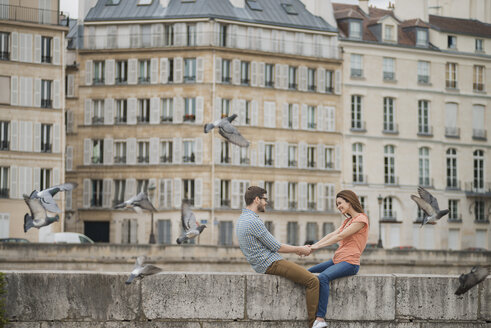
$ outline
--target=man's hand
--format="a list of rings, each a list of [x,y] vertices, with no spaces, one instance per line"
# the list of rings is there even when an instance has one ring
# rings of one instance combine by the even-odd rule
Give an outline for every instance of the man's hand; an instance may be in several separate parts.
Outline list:
[[[306,256],[310,255],[312,251],[310,247],[306,246],[298,246],[295,252],[297,255],[302,256]]]

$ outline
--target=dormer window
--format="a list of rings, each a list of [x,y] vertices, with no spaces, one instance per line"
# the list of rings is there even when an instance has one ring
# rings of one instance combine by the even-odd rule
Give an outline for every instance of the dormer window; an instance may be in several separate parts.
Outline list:
[[[384,41],[394,42],[395,40],[395,34],[394,29],[395,29],[393,25],[385,25],[384,28]]]
[[[359,21],[351,21],[349,24],[349,38],[356,39],[360,39],[362,38],[361,29],[361,22]]]
[[[106,5],[118,5],[120,2],[120,0],[106,0]]]
[[[416,29],[416,46],[425,47],[427,46],[428,42],[428,37],[427,30],[418,29],[417,31]]]
[[[475,51],[478,52],[482,52],[484,51],[483,44],[483,39],[475,39]]]
[[[450,35],[449,34],[447,39],[448,41],[448,48],[451,49],[455,49],[457,48],[456,41],[457,43],[456,38],[456,36]]]
[[[262,8],[259,3],[255,0],[246,0],[246,2],[248,6],[251,10],[260,11],[262,11]]]
[[[151,5],[153,0],[138,0],[138,3],[136,4],[141,5]]]

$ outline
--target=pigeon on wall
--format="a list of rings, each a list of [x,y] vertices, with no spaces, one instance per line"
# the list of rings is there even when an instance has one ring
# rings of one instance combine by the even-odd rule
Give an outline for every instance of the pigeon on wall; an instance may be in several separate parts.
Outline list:
[[[26,213],[24,217],[24,230],[25,234],[30,228],[39,228],[50,225],[50,224],[59,220],[59,216],[57,215],[54,217],[48,217],[46,210],[43,206],[40,198],[32,198],[24,194],[23,197],[26,203],[30,210],[31,214]]]
[[[58,185],[40,191],[34,190],[29,197],[33,199],[36,198],[40,199],[42,205],[47,211],[55,213],[60,213],[61,211],[53,198],[58,192],[63,191],[67,191],[72,190],[77,187],[78,183],[66,183]]]
[[[144,264],[146,257],[144,256],[139,256],[136,260],[135,265],[128,279],[125,283],[130,285],[135,278],[141,279],[146,276],[152,275],[158,273],[162,271],[162,269],[156,266],[149,264]]]
[[[425,215],[422,222],[421,227],[427,223],[434,223],[438,220],[445,215],[449,213],[449,209],[440,210],[438,204],[437,199],[430,194],[427,190],[422,187],[418,187],[418,192],[420,197],[411,194],[411,199],[416,202],[419,208],[424,211]]]
[[[232,114],[234,115],[229,116],[217,121],[210,123],[205,124],[204,128],[204,132],[206,133],[210,132],[213,128],[218,127],[220,135],[229,142],[234,144],[240,147],[248,147],[249,143],[239,132],[236,127],[231,124],[232,120],[233,122],[237,116],[237,114]]]
[[[484,267],[474,266],[469,273],[465,274],[461,274],[459,278],[460,285],[456,291],[454,295],[461,295],[467,292],[471,288],[485,280],[489,273],[489,269]]]
[[[186,241],[194,238],[201,234],[206,227],[206,225],[199,225],[194,214],[191,210],[190,205],[188,200],[182,200],[181,215],[181,220],[183,231],[182,235],[176,240],[177,244],[180,244]]]
[[[141,213],[143,209],[144,210],[147,210],[151,212],[155,212],[157,210],[156,209],[150,201],[147,196],[144,192],[140,192],[139,194],[122,203],[118,204],[114,207],[116,209],[125,208],[133,208],[137,213]]]

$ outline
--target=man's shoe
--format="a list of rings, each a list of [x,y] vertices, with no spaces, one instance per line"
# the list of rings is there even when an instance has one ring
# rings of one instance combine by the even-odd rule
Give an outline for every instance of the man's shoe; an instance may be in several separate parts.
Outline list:
[[[313,325],[312,328],[322,328],[327,327],[327,323],[324,321],[319,321],[315,320]]]

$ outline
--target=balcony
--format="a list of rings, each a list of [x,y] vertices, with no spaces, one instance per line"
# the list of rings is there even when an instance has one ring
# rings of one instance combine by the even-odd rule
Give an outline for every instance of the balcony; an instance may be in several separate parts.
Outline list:
[[[307,161],[307,168],[316,168],[316,162],[314,161]]]
[[[272,159],[265,159],[265,166],[273,166],[274,162],[274,160]]]
[[[150,77],[148,76],[144,77],[139,77],[138,79],[138,83],[141,84],[149,84],[150,82]]]
[[[420,177],[419,180],[419,186],[421,186],[427,188],[433,188],[434,185],[433,178],[425,177]]]
[[[308,122],[307,124],[307,128],[310,129],[316,129],[317,127],[316,123],[314,122]]]
[[[297,90],[298,86],[296,83],[289,83],[289,89],[292,90]]]
[[[221,207],[230,207],[230,200],[226,199],[221,199],[220,203]]]
[[[473,91],[476,92],[483,92],[485,91],[484,86],[484,84],[482,83],[473,83]]]
[[[125,117],[118,117],[118,116],[114,118],[114,121],[116,125],[122,124],[126,124],[127,123],[127,119],[125,115]]]
[[[352,121],[351,123],[351,127],[350,131],[355,132],[366,132],[366,125],[365,121]]]
[[[353,77],[355,78],[359,78],[363,77],[363,71],[362,69],[358,69],[352,68],[350,72],[351,74],[352,79]]]
[[[311,92],[315,92],[316,90],[316,85],[314,84],[308,84],[307,89],[307,90]]]
[[[353,175],[353,184],[360,185],[368,184],[368,179],[367,175],[360,174],[357,174]]]
[[[223,157],[222,155],[221,160],[221,162],[219,163],[224,164],[230,164],[231,162],[231,158],[229,157]]]
[[[160,163],[172,163],[172,156],[161,156],[160,159]]]
[[[325,164],[325,168],[328,169],[334,169],[334,162],[326,162]]]
[[[41,108],[52,108],[52,100],[50,99],[41,99]]]
[[[190,156],[183,156],[183,163],[194,163],[195,161],[195,156],[193,152]]]
[[[196,118],[197,117],[193,114],[185,114],[183,117],[183,121],[186,122],[194,122]]]
[[[297,208],[297,202],[295,201],[289,201],[288,204],[288,208],[291,210],[296,210]]]
[[[126,162],[126,156],[115,156],[114,159],[114,163],[117,164],[125,164]]]
[[[148,124],[149,122],[149,117],[147,116],[139,116],[141,115],[137,116],[137,123],[140,124]]]
[[[387,134],[398,134],[398,124],[391,122],[388,122],[384,123],[384,124],[382,133]]]
[[[395,79],[395,73],[393,72],[383,72],[383,80],[386,81],[394,81]]]
[[[469,182],[465,183],[465,192],[466,196],[471,197],[491,197],[491,184],[490,182],[478,181],[471,181],[473,182]]]
[[[397,220],[397,215],[396,211],[390,210],[385,210],[384,209],[383,214],[381,221],[384,222],[396,222]]]
[[[429,76],[427,75],[418,75],[418,83],[421,84],[429,84]]]
[[[248,86],[250,85],[250,80],[248,79],[241,79],[241,85]]]
[[[229,76],[222,76],[222,83],[226,84],[230,84],[231,82],[231,77]]]
[[[149,157],[148,155],[146,156],[138,156],[137,158],[137,162],[140,164],[148,164],[149,162]]]
[[[7,140],[1,140],[0,143],[0,150],[9,150],[10,142]]]
[[[93,85],[103,85],[105,84],[105,80],[102,76],[102,78],[93,78]]]
[[[173,121],[173,117],[171,116],[161,116],[161,123],[166,123],[171,122]]]
[[[445,127],[445,137],[450,138],[459,138],[460,136],[460,128],[456,127]]]
[[[10,52],[2,51],[0,51],[0,60],[9,60],[10,58]]]
[[[94,164],[102,164],[103,162],[103,158],[99,156],[92,156],[91,159],[91,163]]]
[[[250,159],[248,158],[240,158],[240,164],[243,165],[249,165],[250,163]]]
[[[96,116],[92,117],[92,124],[95,125],[100,125],[104,124],[104,117],[101,117]]]
[[[196,76],[184,76],[184,82],[187,83],[195,83],[196,81]]]
[[[126,85],[127,83],[127,77],[116,77],[115,79],[115,83],[118,85]]]
[[[450,213],[448,217],[448,222],[453,223],[462,223],[462,215],[460,214],[451,216]]]
[[[270,88],[274,87],[274,82],[270,80],[271,81],[265,81],[265,86],[268,87],[272,87]]]
[[[384,185],[387,186],[397,186],[399,185],[399,181],[398,177],[392,176],[386,176],[384,179]]]
[[[446,88],[449,89],[457,89],[457,81],[446,80]]]
[[[59,21],[58,12],[55,10],[50,10],[34,8],[19,6],[12,5],[0,4],[0,19],[4,20],[8,20],[26,22],[43,24],[54,25],[58,25]]]
[[[7,188],[0,188],[0,198],[9,198],[9,189]]]
[[[420,125],[418,128],[417,136],[428,137],[432,137],[433,135],[433,127],[428,125]]]
[[[48,143],[41,143],[41,152],[46,153],[51,153],[52,151],[52,145]]]
[[[289,160],[288,163],[288,167],[297,167],[297,161],[295,160]]]
[[[307,206],[308,210],[316,210],[316,202],[311,202],[313,201],[309,202],[308,201]]]
[[[460,181],[455,178],[449,177],[447,177],[446,182],[446,190],[452,191],[450,190],[457,191],[461,189]]]
[[[472,138],[475,140],[481,140],[486,141],[487,139],[487,131],[483,129],[473,129],[473,133]]]

